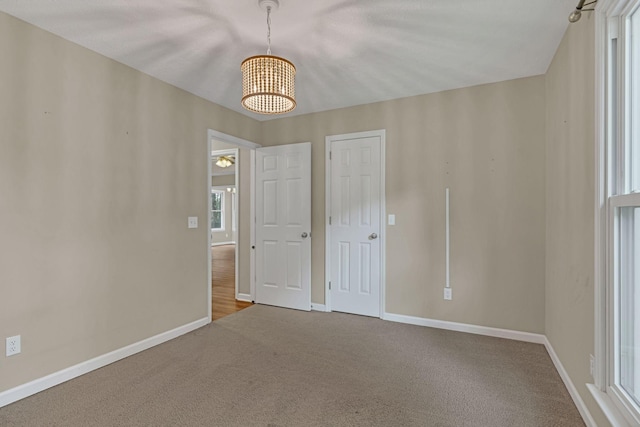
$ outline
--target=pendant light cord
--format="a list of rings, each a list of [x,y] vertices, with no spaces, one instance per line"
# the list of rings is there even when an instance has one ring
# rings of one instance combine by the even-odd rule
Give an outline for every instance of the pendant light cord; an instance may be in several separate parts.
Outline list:
[[[270,48],[271,42],[271,20],[270,16],[271,10],[271,6],[267,6],[267,23],[268,31],[267,36],[268,44],[267,55],[271,55],[271,46]]]

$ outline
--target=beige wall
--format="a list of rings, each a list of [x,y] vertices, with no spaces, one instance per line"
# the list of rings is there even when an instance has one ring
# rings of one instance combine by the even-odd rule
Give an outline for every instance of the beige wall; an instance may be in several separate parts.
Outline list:
[[[245,295],[246,297],[250,296],[251,284],[251,272],[250,268],[251,258],[251,189],[251,150],[244,148],[240,148],[238,159],[239,168],[237,205],[238,211],[238,237],[237,241],[238,259],[238,292]],[[254,142],[259,141],[254,138]]]
[[[230,175],[212,176],[211,183],[212,181],[212,186],[234,186],[235,184],[235,173],[234,175]]]
[[[0,392],[209,315],[206,250],[208,226],[187,230],[187,216],[198,215],[201,225],[207,216],[207,128],[255,141],[260,139],[260,123],[211,103],[43,31],[0,12],[0,239],[0,337],[22,335],[22,355],[2,359],[0,366]]]
[[[396,225],[387,227],[386,304],[387,312],[538,333],[544,333],[544,233],[545,229],[544,164],[545,119],[544,114],[544,77],[534,77],[270,121],[263,123],[263,145],[271,145],[311,141],[312,147],[312,302],[324,303],[325,136],[386,128],[386,213],[396,214]],[[451,188],[451,275],[454,301],[444,301],[445,266],[445,186]]]
[[[595,28],[593,15],[586,15],[578,24],[570,25],[546,75],[546,119],[547,133],[546,156],[546,284],[545,299],[546,313],[545,326],[546,334],[562,363],[599,426],[609,425],[584,384],[591,383],[589,355],[594,353],[594,253],[595,159],[594,110]]]

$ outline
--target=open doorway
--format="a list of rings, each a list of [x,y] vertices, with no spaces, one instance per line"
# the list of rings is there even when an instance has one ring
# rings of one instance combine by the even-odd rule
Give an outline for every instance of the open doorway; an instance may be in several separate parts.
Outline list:
[[[238,253],[238,206],[239,188],[238,184],[239,170],[239,149],[231,150],[213,150],[211,154],[211,221],[210,225],[211,239],[211,288],[211,315],[213,321],[248,307],[252,303],[250,302],[236,300],[238,285],[237,263]]]
[[[209,154],[208,158],[209,182],[209,219],[210,229],[207,249],[210,261],[208,288],[208,302],[211,306],[210,314],[213,321],[245,308],[253,303],[255,293],[252,279],[253,275],[254,256],[252,248],[254,244],[254,225],[251,220],[253,216],[253,176],[254,150],[260,145],[209,129],[208,136]]]

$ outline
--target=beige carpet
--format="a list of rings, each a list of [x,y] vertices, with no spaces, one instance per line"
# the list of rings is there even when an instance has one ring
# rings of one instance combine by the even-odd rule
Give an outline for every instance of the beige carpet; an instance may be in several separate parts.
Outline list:
[[[543,346],[513,341],[388,322],[375,319],[337,313],[303,312],[255,305],[174,340],[0,409],[0,426],[500,426],[584,426],[581,419]]]

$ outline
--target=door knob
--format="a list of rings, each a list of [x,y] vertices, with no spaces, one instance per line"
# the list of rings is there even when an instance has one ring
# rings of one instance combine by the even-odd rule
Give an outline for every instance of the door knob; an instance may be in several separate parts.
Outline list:
[[[301,235],[301,236],[303,239],[308,237],[308,233],[307,232],[303,232]]]
[[[370,240],[373,240],[377,238],[379,236],[375,233],[372,233],[369,237]]]

